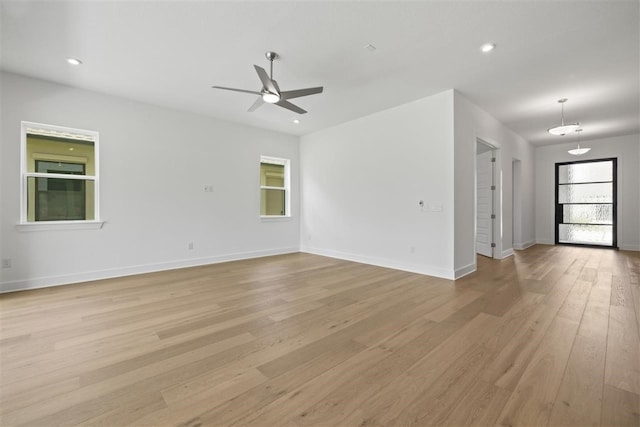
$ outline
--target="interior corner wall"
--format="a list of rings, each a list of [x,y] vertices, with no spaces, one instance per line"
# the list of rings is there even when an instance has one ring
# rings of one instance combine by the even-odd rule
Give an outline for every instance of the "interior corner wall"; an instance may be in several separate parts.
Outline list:
[[[514,248],[523,249],[534,244],[535,240],[534,202],[535,198],[535,158],[534,147],[527,141],[509,129],[488,113],[471,102],[458,92],[454,92],[455,187],[455,267],[458,277],[475,269],[476,252],[475,247],[476,175],[475,177],[476,140],[480,139],[496,147],[497,170],[495,171],[496,193],[496,216],[494,235],[496,245],[494,258],[503,258],[512,254]],[[520,186],[521,218],[520,241],[514,241],[513,230],[513,169],[512,165],[514,160],[520,160]]]
[[[453,279],[453,261],[453,92],[452,90],[351,121],[301,138],[301,251]]]
[[[627,250],[640,251],[640,134],[628,135],[584,142],[580,145],[592,148],[589,152],[578,157],[571,155],[566,151],[577,146],[575,141],[536,148],[536,206],[535,210],[536,226],[536,242],[544,244],[555,244],[555,163],[607,158],[617,158],[618,184],[618,202],[617,207],[618,229],[618,245],[620,249]]]
[[[181,112],[4,72],[0,76],[1,104],[1,169],[2,221],[0,225],[2,258],[11,259],[12,267],[1,269],[0,287],[3,291],[39,287],[238,259],[299,251],[299,137],[234,124],[199,115]],[[20,231],[16,226],[20,219],[20,121],[28,121],[96,131],[100,132],[100,200],[103,229],[94,230]],[[260,221],[259,163],[261,155],[291,159],[291,195],[292,217],[288,220]],[[213,185],[213,192],[204,192],[204,185]],[[195,247],[187,249],[191,241]]]

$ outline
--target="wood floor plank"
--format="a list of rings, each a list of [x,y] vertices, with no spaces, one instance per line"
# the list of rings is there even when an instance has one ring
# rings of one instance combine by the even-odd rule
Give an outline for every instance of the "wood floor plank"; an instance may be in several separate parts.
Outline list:
[[[606,348],[602,339],[578,335],[575,340],[558,394],[556,398],[548,425],[553,426],[571,425],[582,426],[596,426],[600,424],[603,395],[605,358]],[[584,375],[584,372],[589,372],[593,375]]]
[[[640,358],[640,254],[633,252],[562,246],[536,245],[502,261],[479,257],[476,272],[454,281],[302,253],[210,265],[0,295],[0,426],[163,426],[198,427],[247,426],[323,427],[376,426],[592,425],[615,426],[639,425]]]
[[[470,387],[465,395],[460,400],[453,409],[450,416],[446,421],[450,426],[487,426],[495,424],[499,416],[511,393],[511,392],[494,385],[486,382],[480,379],[476,379],[476,382]]]
[[[267,378],[255,369],[244,369],[237,372],[230,372],[218,371],[216,376],[201,376],[185,384],[175,386],[162,393],[167,406],[144,417],[136,419],[134,424],[140,426],[164,426],[179,425],[185,423],[195,423],[200,422],[200,415],[214,408],[225,399],[232,399],[265,382]]]
[[[69,417],[69,413],[77,413],[74,407],[82,407],[83,402],[89,401],[93,407],[94,401],[99,400],[100,396],[115,394],[118,390],[156,376],[161,372],[166,372],[215,355],[226,350],[249,342],[255,339],[249,333],[223,341],[206,346],[193,351],[177,355],[173,357],[146,364],[136,369],[119,374],[105,375],[101,373],[100,380],[96,380],[91,374],[89,379],[79,378],[83,386],[66,393],[56,395],[36,407],[20,408],[3,414],[3,420],[9,424],[22,420],[29,422],[42,419],[49,419],[55,416],[65,419]],[[67,408],[63,411],[57,411],[61,407]]]
[[[498,420],[499,424],[507,426],[514,425],[527,425],[538,426],[547,424],[566,368],[573,344],[587,301],[592,283],[581,280],[577,280],[556,316],[550,325],[533,356],[515,387]]]
[[[351,358],[366,349],[363,345],[349,341],[328,351],[312,356],[303,364],[283,372],[279,375],[252,389],[243,394],[225,401],[214,409],[208,411],[200,416],[204,425],[231,425],[255,411],[265,407],[289,392],[298,388],[307,382]]]
[[[610,310],[609,327],[605,376],[605,383],[631,393],[640,394],[640,341],[638,334],[635,312],[626,307],[611,305]]]
[[[446,303],[442,305],[437,309],[426,314],[425,318],[438,322],[442,321],[459,310],[480,297],[485,293],[473,290],[468,290],[452,298]]]
[[[636,394],[605,384],[604,391],[604,396],[601,426],[620,426],[637,427],[640,423],[640,396]]]
[[[575,277],[567,276],[556,284],[557,288],[543,299],[541,304],[537,305],[521,328],[517,330],[512,340],[498,350],[494,358],[482,374],[484,380],[508,390],[514,390],[520,378],[529,364],[561,306],[575,283]],[[545,301],[549,301],[548,305]]]
[[[504,426],[542,426],[547,425],[570,353],[578,323],[557,317],[550,326],[549,331],[531,360],[502,411],[497,424]]]
[[[386,425],[401,415],[417,396],[424,395],[427,390],[432,389],[431,385],[453,365],[459,357],[485,338],[491,333],[491,326],[500,321],[493,316],[480,313],[473,321],[430,350],[422,344],[418,350],[424,349],[423,356],[408,366],[391,359],[393,365],[381,370],[386,375],[386,383],[380,379],[381,373],[376,376],[371,373],[351,382],[348,387],[341,388],[338,393],[332,393],[308,408],[294,420],[300,425],[310,425],[328,420],[332,425],[340,425],[356,408],[372,414],[371,408],[386,407],[384,413],[377,416],[369,416],[366,421]],[[459,374],[460,368],[454,368],[449,371],[451,376]],[[346,399],[343,393],[355,395],[350,399]],[[477,352],[472,352],[473,357],[477,358]],[[449,378],[441,382],[447,383]]]

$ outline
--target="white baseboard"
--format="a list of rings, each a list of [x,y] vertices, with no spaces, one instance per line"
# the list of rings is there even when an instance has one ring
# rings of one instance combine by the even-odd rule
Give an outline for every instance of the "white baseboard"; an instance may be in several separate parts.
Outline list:
[[[464,267],[455,270],[455,279],[459,279],[463,277],[476,271],[477,269],[477,265],[475,262]]]
[[[307,246],[300,247],[300,252],[302,252],[349,261],[372,265],[409,272],[437,277],[451,280],[455,280],[456,276],[456,272],[452,270],[448,270],[436,267],[420,264],[408,263],[374,257],[323,249],[315,248]]]
[[[148,273],[219,263],[233,261],[299,252],[299,247],[292,247],[290,248],[284,248],[237,253],[167,262],[141,265],[95,271],[56,276],[32,278],[0,283],[0,293],[57,286],[90,281]]]
[[[538,244],[551,245],[555,245],[555,241],[553,240],[541,238],[542,239],[536,239],[535,243]]]
[[[511,248],[504,250],[499,255],[498,259],[503,259],[514,255],[514,250]]]
[[[519,250],[524,250],[536,244],[536,242],[534,241],[529,241],[531,242],[519,243],[514,243],[514,248],[512,249]]]
[[[640,251],[640,245],[619,245],[619,249],[621,250],[630,251]]]

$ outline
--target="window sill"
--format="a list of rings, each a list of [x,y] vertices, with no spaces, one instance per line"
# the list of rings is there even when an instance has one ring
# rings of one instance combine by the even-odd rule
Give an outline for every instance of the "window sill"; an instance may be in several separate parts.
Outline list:
[[[260,220],[263,222],[276,222],[285,221],[289,221],[293,218],[290,216],[260,216]]]
[[[71,230],[80,230],[101,229],[105,221],[43,221],[42,222],[24,223],[16,224],[16,229],[21,232],[42,231]]]

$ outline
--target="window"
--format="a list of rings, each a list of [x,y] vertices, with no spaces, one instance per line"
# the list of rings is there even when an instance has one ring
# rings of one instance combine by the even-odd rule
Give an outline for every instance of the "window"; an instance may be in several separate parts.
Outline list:
[[[290,216],[289,209],[289,160],[269,157],[261,156],[260,165],[260,188],[261,192],[260,205],[260,215],[263,217],[275,217]]]
[[[22,122],[22,184],[21,223],[26,224],[32,223],[71,222],[94,222],[99,220],[98,207],[98,133],[94,132],[26,122]]]

